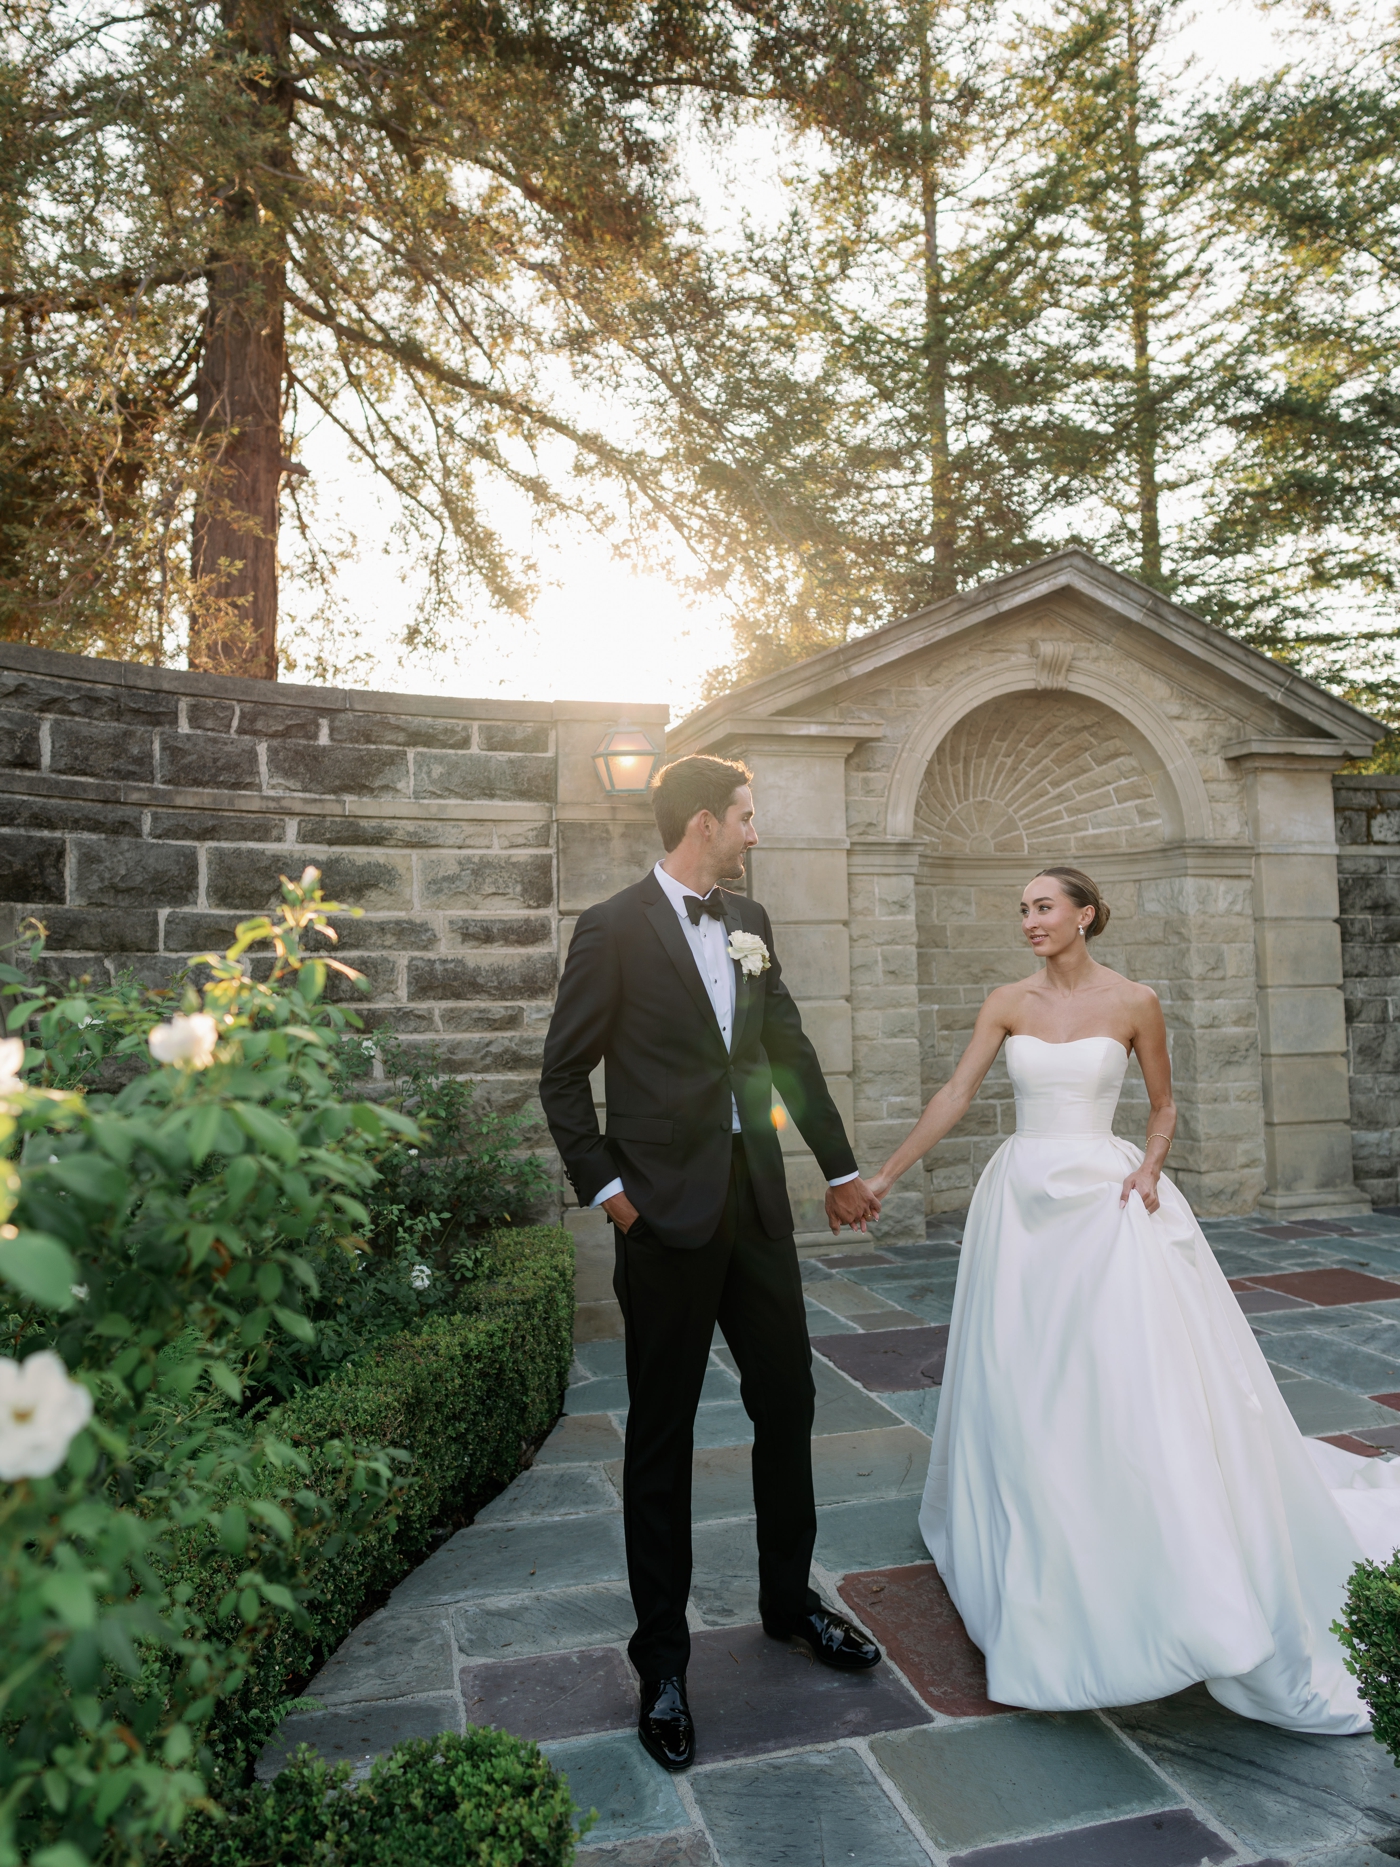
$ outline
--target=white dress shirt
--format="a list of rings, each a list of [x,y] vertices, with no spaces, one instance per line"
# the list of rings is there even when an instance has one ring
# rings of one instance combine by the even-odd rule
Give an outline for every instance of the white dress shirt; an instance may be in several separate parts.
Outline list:
[[[727,1050],[732,1050],[735,1003],[735,963],[728,954],[729,932],[722,919],[703,913],[697,924],[692,922],[685,905],[687,898],[703,899],[698,892],[674,879],[658,861],[653,873],[676,913],[715,1012]],[[591,1203],[596,1206],[624,1191],[622,1179],[617,1177],[600,1191]],[[742,1133],[736,1101],[731,1097],[733,1134]],[[859,1176],[853,1173],[828,1182],[837,1186]]]

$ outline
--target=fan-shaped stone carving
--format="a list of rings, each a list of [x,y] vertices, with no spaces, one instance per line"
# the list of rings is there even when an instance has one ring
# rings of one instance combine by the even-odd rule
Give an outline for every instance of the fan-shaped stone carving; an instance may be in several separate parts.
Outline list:
[[[936,748],[923,784],[916,815],[917,833],[929,840],[931,853],[1034,856],[1038,859],[1134,849],[1162,841],[1163,826],[1151,785],[1109,711],[1081,697],[1029,692],[996,700],[964,717]]]

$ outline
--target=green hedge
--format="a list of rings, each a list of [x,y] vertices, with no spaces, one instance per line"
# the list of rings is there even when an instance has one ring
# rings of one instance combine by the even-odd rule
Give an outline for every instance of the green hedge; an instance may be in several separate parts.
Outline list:
[[[407,1741],[376,1763],[367,1781],[351,1786],[349,1764],[331,1768],[303,1750],[269,1788],[255,1787],[230,1801],[225,1820],[196,1817],[183,1837],[187,1867],[429,1867],[566,1867],[574,1858],[573,1806],[566,1786],[535,1745],[494,1730],[469,1728],[466,1735]]]
[[[1333,1626],[1347,1654],[1347,1666],[1357,1679],[1360,1695],[1371,1711],[1375,1737],[1400,1761],[1400,1552],[1386,1566],[1364,1560],[1354,1568],[1349,1583],[1342,1622]]]
[[[309,1674],[363,1616],[366,1602],[398,1582],[424,1552],[434,1529],[468,1498],[510,1481],[521,1469],[524,1450],[556,1417],[570,1366],[574,1309],[572,1240],[562,1227],[510,1227],[492,1235],[490,1275],[463,1293],[469,1307],[385,1342],[282,1406],[268,1422],[277,1436],[298,1448],[311,1464],[306,1485],[332,1506],[302,1558],[314,1585],[301,1617],[282,1616],[251,1657],[247,1679],[218,1709],[210,1742],[221,1773],[243,1768],[275,1727],[293,1683]],[[350,1514],[351,1447],[399,1448],[411,1457],[389,1503],[352,1539],[336,1529],[341,1509]],[[193,1605],[210,1620],[238,1580],[239,1564],[208,1535],[180,1551],[179,1564],[194,1589]]]

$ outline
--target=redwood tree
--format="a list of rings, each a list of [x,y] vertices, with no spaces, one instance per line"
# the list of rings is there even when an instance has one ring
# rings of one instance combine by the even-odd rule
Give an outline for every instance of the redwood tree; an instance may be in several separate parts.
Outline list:
[[[681,99],[713,112],[753,97],[816,115],[865,82],[878,39],[855,0],[621,0],[545,6],[537,0],[150,0],[136,8],[55,0],[11,16],[8,63],[0,75],[0,163],[6,168],[0,260],[0,629],[12,636],[111,653],[169,654],[187,627],[191,662],[268,677],[276,672],[278,530],[285,508],[305,520],[296,441],[310,419],[329,421],[390,488],[428,566],[427,597],[407,636],[422,643],[472,597],[519,611],[528,599],[528,572],[502,544],[489,518],[493,484],[550,511],[598,521],[620,493],[642,513],[673,518],[676,498],[626,419],[590,418],[574,386],[579,372],[612,344],[632,302],[671,288],[687,244],[675,204],[671,125]]]

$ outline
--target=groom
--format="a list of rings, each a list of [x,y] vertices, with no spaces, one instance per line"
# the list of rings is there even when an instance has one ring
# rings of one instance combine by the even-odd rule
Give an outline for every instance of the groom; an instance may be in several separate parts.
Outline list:
[[[782,981],[767,912],[744,895],[716,885],[743,884],[745,853],[757,843],[749,769],[729,760],[697,755],[668,765],[653,783],[653,805],[666,855],[646,877],[578,918],[545,1047],[541,1094],[549,1126],[581,1205],[603,1205],[616,1231],[615,1289],[625,1323],[629,1409],[624,1460],[624,1524],[630,1584],[638,1625],[628,1650],[641,1682],[639,1735],[648,1752],[668,1770],[689,1766],[696,1742],[686,1694],[691,1547],[690,1495],[693,1423],[717,1320],[740,1371],[742,1400],[755,1428],[752,1459],[762,1626],[774,1639],[800,1639],[828,1666],[861,1671],[879,1662],[879,1648],[821,1602],[808,1583],[816,1526],[810,1443],[815,1397],[802,1288],[772,1101],[776,1085],[828,1180],[827,1213],[833,1232],[877,1216],[878,1204],[865,1186],[795,1004]],[[599,1133],[588,1077],[605,1060],[606,1133]]]

